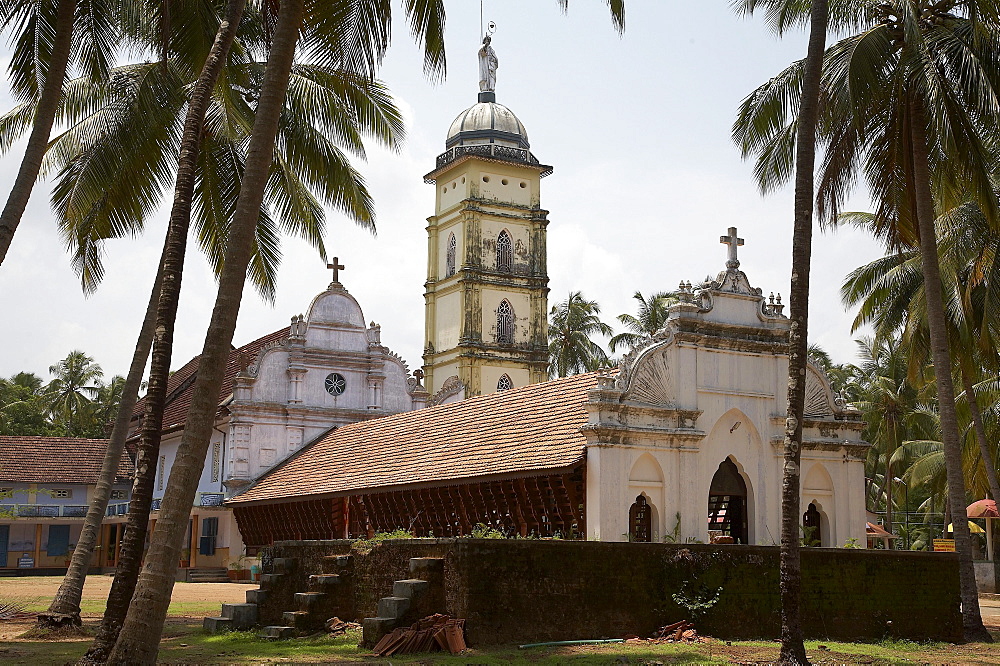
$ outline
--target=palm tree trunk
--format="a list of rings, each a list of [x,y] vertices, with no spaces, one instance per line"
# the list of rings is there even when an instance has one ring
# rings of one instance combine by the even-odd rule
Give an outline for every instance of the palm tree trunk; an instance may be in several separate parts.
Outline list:
[[[70,56],[77,0],[60,0],[57,12],[54,41],[48,71],[45,77],[22,162],[5,206],[0,216],[0,265],[4,261],[14,234],[21,220],[29,200],[34,184],[38,177],[59,103]]]
[[[961,372],[964,390],[970,411],[975,434],[990,488],[990,493],[995,502],[1000,502],[1000,481],[998,481],[996,466],[989,444],[975,390],[974,383],[963,365]]]
[[[162,279],[162,261],[156,275],[130,367],[123,389],[118,411],[100,473],[84,524],[65,577],[47,611],[38,616],[39,625],[54,627],[65,623],[68,617],[73,624],[80,625],[80,603],[86,575],[100,528],[104,518],[114,481],[117,476],[128,430],[152,344],[154,320]]]
[[[230,0],[208,57],[192,93],[184,126],[173,202],[162,262],[162,285],[157,302],[149,385],[136,465],[137,473],[117,569],[104,616],[97,636],[85,659],[99,663],[106,660],[117,640],[128,611],[139,576],[154,488],[172,351],[172,341],[180,292],[197,165],[205,116],[217,81],[226,62],[246,0]]]
[[[956,549],[958,553],[964,634],[966,640],[992,642],[992,638],[983,625],[979,606],[966,508],[966,496],[952,376],[947,327],[944,308],[935,229],[933,197],[930,188],[931,178],[925,112],[921,102],[914,97],[910,102],[911,112],[912,152],[915,196],[920,244],[921,265],[924,279],[930,342],[937,386],[941,431]]]
[[[828,0],[814,0],[811,8],[809,40],[803,80],[796,138],[794,214],[790,308],[789,364],[781,507],[782,513],[780,554],[781,648],[779,662],[783,664],[807,664],[801,621],[800,496],[800,465],[808,348],[808,308],[813,212],[815,153],[820,86],[828,20]]]
[[[282,0],[262,84],[247,156],[246,167],[230,233],[224,265],[220,278],[217,298],[201,357],[184,432],[161,507],[160,517],[129,613],[109,661],[118,664],[155,664],[174,579],[180,548],[188,523],[188,516],[202,471],[217,411],[219,394],[239,311],[248,265],[253,253],[256,226],[262,205],[264,188],[273,157],[273,150],[303,14],[303,0]]]

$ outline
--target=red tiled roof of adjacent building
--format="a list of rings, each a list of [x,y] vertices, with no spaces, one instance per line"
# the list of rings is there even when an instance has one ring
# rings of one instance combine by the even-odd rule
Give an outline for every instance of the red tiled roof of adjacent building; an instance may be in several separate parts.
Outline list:
[[[266,473],[255,484],[229,501],[233,503],[268,501],[304,496],[342,494],[415,484],[436,483],[498,475],[571,468],[583,462],[585,438],[580,429],[589,421],[586,409],[587,391],[595,386],[595,374],[591,373],[503,391],[462,401],[343,426]]]
[[[200,355],[192,359],[171,375],[168,381],[167,398],[164,411],[162,431],[166,433],[183,427],[191,401],[194,383],[200,362]],[[272,343],[287,339],[290,329],[286,327],[231,351],[219,397],[220,404],[233,392],[233,380],[246,364],[253,362],[262,349]],[[130,429],[130,438],[137,436],[145,408],[145,398],[138,401],[134,409]]]
[[[108,443],[107,439],[94,439],[30,436],[0,436],[0,482],[97,484]],[[123,451],[116,482],[128,482],[134,474],[133,463],[127,451]]]

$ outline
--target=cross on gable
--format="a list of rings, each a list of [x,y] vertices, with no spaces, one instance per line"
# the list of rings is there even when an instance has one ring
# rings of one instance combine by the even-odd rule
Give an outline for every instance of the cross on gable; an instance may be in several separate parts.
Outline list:
[[[744,239],[738,237],[736,227],[730,227],[728,230],[728,236],[720,236],[720,243],[728,245],[728,256],[726,264],[727,268],[732,269],[738,268],[740,264],[737,254],[737,248],[744,245]]]
[[[332,269],[333,273],[333,282],[339,282],[339,271],[347,268],[343,265],[339,264],[339,257],[333,257],[332,263],[327,265],[327,269]]]

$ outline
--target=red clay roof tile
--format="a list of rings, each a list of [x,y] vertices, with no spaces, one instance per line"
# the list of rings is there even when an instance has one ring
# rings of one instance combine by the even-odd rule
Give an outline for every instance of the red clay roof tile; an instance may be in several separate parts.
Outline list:
[[[274,500],[320,494],[347,493],[396,486],[565,468],[583,462],[585,438],[579,429],[587,423],[587,391],[595,386],[595,373],[590,373],[481,396],[458,402],[352,424],[341,427],[265,474],[255,484],[229,501],[233,503]]]
[[[108,443],[107,439],[93,439],[27,436],[0,436],[0,482],[97,484]],[[134,474],[133,462],[127,452],[123,451],[116,481],[128,482]]]

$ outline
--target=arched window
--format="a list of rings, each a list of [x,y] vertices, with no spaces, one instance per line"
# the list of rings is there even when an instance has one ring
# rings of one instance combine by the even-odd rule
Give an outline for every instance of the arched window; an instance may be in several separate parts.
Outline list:
[[[513,309],[509,301],[503,299],[496,311],[496,342],[503,344],[513,344],[514,340],[515,318]]]
[[[504,391],[513,388],[513,384],[511,379],[508,374],[503,374],[498,381],[497,386],[497,391]]]
[[[497,238],[496,251],[496,267],[498,271],[505,272],[512,272],[513,255],[513,248],[511,238],[506,230],[502,230]]]
[[[446,254],[446,277],[449,277],[455,274],[456,270],[457,241],[454,233],[450,233],[448,240],[448,244]]]

